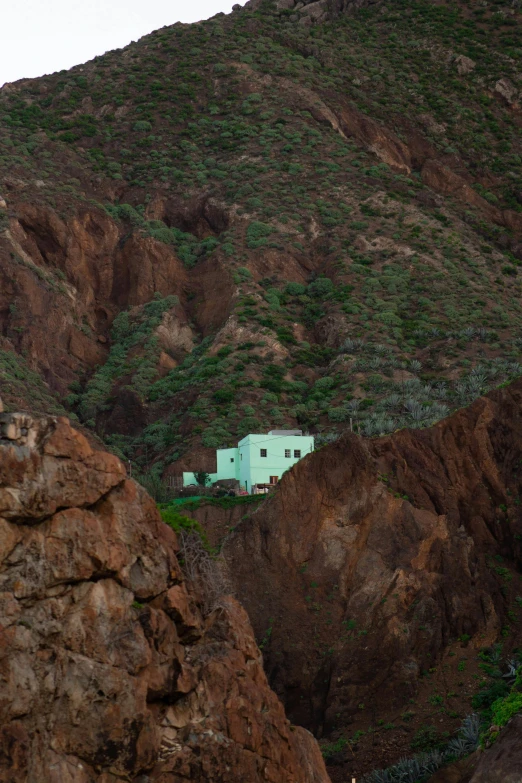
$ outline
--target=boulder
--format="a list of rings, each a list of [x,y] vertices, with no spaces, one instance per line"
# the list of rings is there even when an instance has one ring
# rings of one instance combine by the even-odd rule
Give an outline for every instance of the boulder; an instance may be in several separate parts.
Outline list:
[[[457,69],[459,75],[466,75],[472,72],[476,66],[476,63],[470,58],[464,55],[460,55],[455,58],[455,62]]]

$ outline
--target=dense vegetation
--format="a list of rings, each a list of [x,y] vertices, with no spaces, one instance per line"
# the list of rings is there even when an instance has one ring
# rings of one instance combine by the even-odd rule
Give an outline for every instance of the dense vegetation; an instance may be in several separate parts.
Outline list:
[[[197,444],[211,449],[230,444],[248,432],[287,424],[317,432],[320,444],[350,425],[369,437],[407,426],[427,426],[491,388],[522,374],[519,235],[494,215],[522,214],[522,144],[519,112],[508,90],[520,91],[521,17],[517,3],[494,2],[484,6],[465,0],[454,4],[400,0],[315,26],[305,26],[267,0],[255,11],[244,10],[189,26],[174,25],[80,67],[3,91],[0,103],[0,177],[39,178],[38,199],[67,217],[81,204],[98,204],[121,225],[124,236],[147,235],[173,248],[191,275],[206,258],[217,258],[236,290],[228,315],[232,327],[224,337],[203,330],[194,304],[195,348],[169,373],[158,374],[158,320],[175,302],[159,297],[139,312],[123,313],[114,321],[108,362],[92,376],[78,378],[64,404],[122,454],[160,472]],[[435,195],[413,153],[410,171],[387,163],[363,133],[342,133],[327,119],[328,111],[338,117],[347,111],[374,120],[412,150],[418,138],[443,165],[466,178],[472,191],[496,212],[489,213],[468,198]],[[148,212],[157,194],[187,202],[204,193],[228,216],[227,224],[202,233]],[[111,431],[106,424],[116,392],[125,383],[145,405],[147,423],[138,435]],[[121,188],[119,202],[94,198],[87,183],[98,177]],[[473,64],[462,69],[462,56]]]

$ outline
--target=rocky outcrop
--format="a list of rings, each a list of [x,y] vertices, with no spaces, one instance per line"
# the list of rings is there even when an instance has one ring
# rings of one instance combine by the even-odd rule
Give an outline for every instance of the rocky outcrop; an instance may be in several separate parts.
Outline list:
[[[470,783],[522,783],[522,715],[515,715],[502,732],[494,745],[485,752],[479,761],[477,769],[471,778]],[[463,779],[457,783],[464,783]]]
[[[277,0],[276,6],[280,10],[290,10],[299,13],[301,23],[306,25],[325,21],[340,14],[353,12],[361,8],[378,3],[381,0]],[[248,7],[255,9],[255,3]]]
[[[165,352],[159,372],[170,370],[192,350],[197,330],[205,335],[219,328],[228,318],[234,293],[230,273],[216,255],[202,260],[192,272],[185,267],[173,248],[130,226],[116,222],[104,210],[92,205],[79,208],[75,214],[63,218],[51,207],[14,199],[9,202],[9,221],[7,230],[0,234],[0,335],[5,338],[9,350],[23,355],[29,366],[48,383],[51,391],[62,397],[68,394],[70,384],[89,375],[107,359],[113,320],[120,312],[149,302],[156,296],[176,295],[179,301],[175,312],[170,312],[157,333]],[[200,200],[186,218],[187,225],[173,213],[174,205],[155,204],[167,221],[200,231],[195,222],[199,214],[210,232],[210,223],[217,230],[227,225],[228,217],[213,200]],[[30,410],[38,402],[30,399],[24,402]],[[12,406],[21,402],[9,399],[6,391],[6,402]]]
[[[316,742],[304,729],[291,727],[275,694],[269,689],[246,614],[232,598],[223,596],[214,612],[204,617],[197,594],[185,582],[176,557],[177,537],[161,520],[153,502],[139,485],[127,479],[124,467],[114,456],[92,449],[83,436],[71,428],[65,419],[34,420],[23,414],[0,415],[0,782],[5,783],[83,783],[217,781],[327,783],[328,779]]]
[[[150,301],[156,293],[166,296],[174,293],[182,300],[188,273],[171,248],[151,238],[135,234],[129,236],[103,211],[94,207],[85,208],[66,220],[59,217],[53,209],[24,202],[14,202],[10,205],[13,215],[9,228],[0,238],[0,330],[9,340],[16,351],[23,354],[30,365],[49,381],[52,390],[66,395],[70,382],[106,361],[111,324],[121,310]]]
[[[450,642],[465,634],[481,647],[498,639],[510,604],[503,575],[522,561],[522,523],[518,499],[522,490],[522,381],[498,390],[428,430],[406,430],[370,442],[350,434],[304,459],[283,477],[279,491],[230,534],[223,548],[237,592],[250,617],[258,638],[269,639],[264,651],[269,679],[286,704],[290,718],[319,732],[352,720],[362,703],[375,717],[398,708],[417,692],[419,674],[433,666]]]
[[[429,779],[428,783],[522,783],[522,714],[513,717],[503,730],[494,744],[483,752],[479,750],[467,758],[442,769]]]

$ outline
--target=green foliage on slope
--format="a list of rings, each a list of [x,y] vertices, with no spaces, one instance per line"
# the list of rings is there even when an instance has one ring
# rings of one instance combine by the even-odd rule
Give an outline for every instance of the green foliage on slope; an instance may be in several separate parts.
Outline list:
[[[267,0],[256,13],[246,10],[190,26],[174,25],[78,68],[28,83],[0,96],[0,176],[34,176],[45,183],[38,196],[65,212],[90,199],[83,181],[103,177],[123,188],[122,202],[106,208],[128,231],[145,233],[173,247],[188,269],[197,272],[201,259],[214,257],[231,275],[237,290],[230,309],[234,327],[226,345],[213,348],[213,336],[202,328],[200,345],[161,380],[155,370],[158,348],[151,331],[137,359],[116,333],[108,364],[68,400],[88,423],[111,408],[114,384],[129,383],[147,406],[149,425],[138,438],[115,435],[110,442],[126,454],[168,463],[196,442],[211,448],[232,444],[247,431],[291,424],[316,429],[326,438],[351,425],[369,437],[404,426],[426,426],[489,389],[520,374],[521,349],[520,260],[514,232],[456,194],[439,197],[426,186],[420,160],[426,148],[446,169],[461,174],[474,192],[499,211],[522,212],[522,140],[515,113],[500,82],[520,93],[521,15],[495,3],[481,9],[469,0],[444,6],[425,0],[370,7],[327,23],[305,27]],[[144,216],[157,194],[185,203],[206,195],[233,217],[229,226],[203,232]],[[374,121],[410,149],[411,171],[393,165],[388,151],[347,126],[342,134],[328,118],[347,112]],[[472,59],[468,70],[461,68],[461,57]]]

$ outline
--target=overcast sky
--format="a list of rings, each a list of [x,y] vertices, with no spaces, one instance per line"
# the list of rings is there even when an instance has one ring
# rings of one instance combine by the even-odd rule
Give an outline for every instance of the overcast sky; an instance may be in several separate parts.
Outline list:
[[[0,85],[22,78],[38,76],[69,68],[115,48],[119,48],[163,26],[173,24],[177,21],[190,22],[208,18],[221,11],[229,13],[236,2],[244,6],[245,0],[8,0],[0,3]]]

